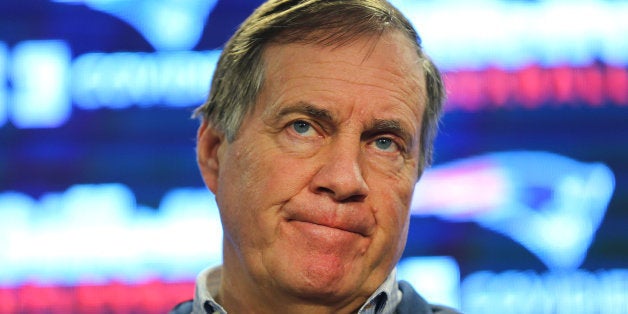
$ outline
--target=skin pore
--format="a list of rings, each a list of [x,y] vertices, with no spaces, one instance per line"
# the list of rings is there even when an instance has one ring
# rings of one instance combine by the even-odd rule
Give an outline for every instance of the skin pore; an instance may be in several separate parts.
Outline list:
[[[204,181],[216,196],[224,229],[224,261],[219,300],[229,313],[354,313],[387,277],[397,262],[404,248],[408,229],[410,201],[419,170],[421,120],[425,106],[425,86],[418,56],[407,38],[396,32],[387,32],[378,37],[364,37],[339,47],[328,47],[309,44],[280,44],[267,46],[264,56],[265,81],[253,111],[244,118],[235,140],[229,143],[221,132],[204,122],[198,132],[198,161]]]

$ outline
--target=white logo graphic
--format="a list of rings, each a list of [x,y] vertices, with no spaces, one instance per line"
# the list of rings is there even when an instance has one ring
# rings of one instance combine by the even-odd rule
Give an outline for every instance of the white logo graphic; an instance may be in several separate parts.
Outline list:
[[[411,212],[416,215],[432,215],[451,221],[472,221],[486,228],[502,234],[519,243],[535,255],[551,270],[571,270],[579,267],[583,261],[604,216],[615,186],[614,175],[608,167],[599,163],[585,163],[547,152],[512,151],[485,155],[442,165],[425,174],[416,187]]]
[[[94,10],[101,11],[117,17],[131,25],[146,38],[149,43],[157,50],[190,50],[197,44],[202,35],[204,26],[210,13],[216,5],[218,0],[99,0],[52,0],[57,3],[83,4]]]

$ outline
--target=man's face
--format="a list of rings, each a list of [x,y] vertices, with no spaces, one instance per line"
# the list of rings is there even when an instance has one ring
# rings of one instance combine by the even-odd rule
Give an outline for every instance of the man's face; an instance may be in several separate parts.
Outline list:
[[[265,82],[253,112],[244,119],[235,140],[229,144],[205,123],[199,131],[199,163],[205,182],[216,195],[224,228],[224,276],[229,276],[229,281],[254,283],[259,288],[288,293],[299,298],[327,300],[366,297],[380,285],[399,259],[406,242],[411,197],[418,174],[421,120],[425,105],[423,77],[416,52],[401,34],[391,33],[378,38],[364,38],[340,47],[327,47],[299,44],[272,45],[265,52]]]

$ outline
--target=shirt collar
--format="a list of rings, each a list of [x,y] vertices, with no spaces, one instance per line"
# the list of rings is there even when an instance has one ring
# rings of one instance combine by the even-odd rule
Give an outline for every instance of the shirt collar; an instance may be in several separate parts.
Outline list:
[[[199,274],[196,280],[196,286],[192,314],[227,314],[227,312],[216,302],[214,298],[218,293],[220,284],[222,268],[221,266],[215,266],[206,269]],[[358,314],[390,314],[394,312],[402,297],[402,293],[398,286],[396,278],[396,269],[393,270],[386,279],[365,302],[358,312]]]
[[[222,270],[221,266],[215,266],[206,269],[197,276],[196,283],[195,294],[193,302],[193,307],[192,314],[225,314],[227,313],[213,298],[218,294],[220,283]]]
[[[357,313],[360,314],[390,314],[394,312],[402,297],[402,293],[398,286],[398,283],[396,279],[396,267],[384,281],[367,300]]]

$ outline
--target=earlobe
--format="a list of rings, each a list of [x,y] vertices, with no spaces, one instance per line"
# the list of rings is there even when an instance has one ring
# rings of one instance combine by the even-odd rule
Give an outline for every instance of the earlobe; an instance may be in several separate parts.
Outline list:
[[[211,126],[207,121],[203,121],[198,130],[197,137],[197,162],[203,179],[207,187],[214,193],[216,193],[217,185],[219,174],[219,166],[220,162],[219,149],[224,142],[224,133]]]

